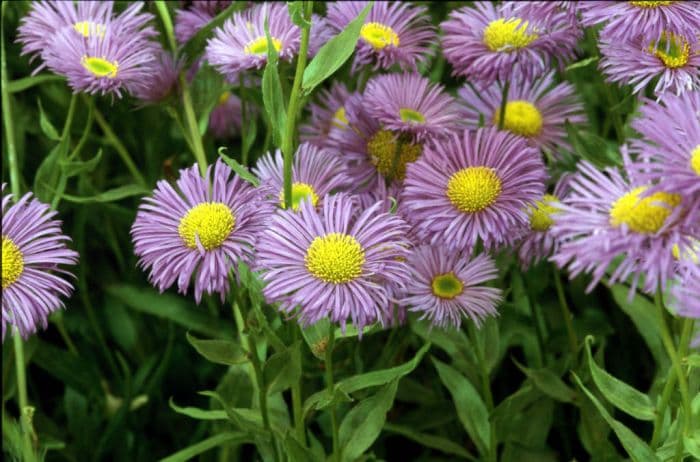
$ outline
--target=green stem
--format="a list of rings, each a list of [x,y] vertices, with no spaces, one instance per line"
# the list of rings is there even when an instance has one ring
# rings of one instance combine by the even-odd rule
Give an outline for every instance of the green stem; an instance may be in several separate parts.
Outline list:
[[[300,111],[301,85],[306,64],[308,51],[310,28],[311,11],[313,6],[313,1],[308,1],[304,3],[304,15],[308,25],[302,27],[300,49],[297,60],[297,64],[287,112],[285,131],[281,143],[281,149],[283,153],[284,193],[285,203],[285,207],[290,207],[292,203],[292,164],[293,160],[296,128],[296,122]]]
[[[61,136],[61,144],[66,147],[61,150],[62,158],[64,161],[67,156],[68,147],[70,144],[70,131],[75,112],[75,110],[77,103],[77,95],[74,93],[71,98],[68,111]],[[59,167],[59,180],[56,191],[54,192],[51,204],[51,208],[55,210],[57,207],[62,197],[67,185],[67,177],[62,167]]]
[[[177,51],[177,46],[174,33],[173,25],[166,2],[162,0],[156,0],[155,4],[164,27],[165,33],[170,47],[173,52]]]
[[[28,398],[26,384],[25,366],[23,341],[17,328],[13,326],[13,338],[16,367],[16,375],[18,394],[20,422],[22,433],[22,440],[23,446],[22,450],[25,460],[34,460],[34,452],[31,437],[31,424],[30,420],[31,410],[28,404]]]
[[[676,374],[680,389],[683,417],[683,429],[679,433],[678,449],[675,454],[674,461],[680,461],[682,458],[683,436],[689,433],[690,429],[690,424],[691,410],[688,387],[688,383],[682,367],[679,353],[675,346],[665,318],[665,309],[662,290],[659,288],[656,293],[655,299],[659,324],[661,331],[662,341],[672,363],[672,367]],[[681,345],[682,350],[684,345]]]
[[[330,397],[333,395],[334,382],[333,363],[332,357],[334,348],[334,326],[331,324],[329,328],[329,333],[328,342],[325,353],[325,362],[326,386]],[[331,416],[333,455],[332,460],[337,461],[342,460],[339,443],[339,431],[336,413],[336,407],[334,403],[329,406],[330,418]]]
[[[502,94],[501,103],[499,111],[498,129],[503,131],[505,121],[507,100],[508,98],[508,94],[510,85],[510,81],[506,81],[502,89]]]
[[[546,325],[542,315],[540,307],[537,304],[528,287],[526,285],[526,291],[531,313],[535,326],[535,330],[539,352],[539,358],[540,364],[537,366],[541,367],[545,365],[547,361],[546,360],[545,345],[544,338],[546,337],[543,325]]]
[[[94,111],[95,118],[108,141],[115,149],[129,171],[138,184],[145,188],[147,187],[147,183],[135,164],[126,148],[114,132],[109,124],[105,119],[101,112],[95,106]]]
[[[5,139],[7,143],[7,149],[10,174],[10,185],[14,201],[19,200],[21,190],[19,166],[16,149],[15,135],[13,121],[10,97],[8,89],[8,74],[6,60],[4,24],[4,19],[6,7],[8,2],[2,2],[1,13],[0,28],[2,36],[0,65],[1,75],[0,83],[2,100],[2,110],[5,133]]]
[[[293,414],[295,425],[295,429],[298,441],[302,446],[306,447],[306,436],[305,427],[302,409],[302,381],[303,373],[292,385],[292,394]],[[293,341],[296,342],[299,338],[299,331],[300,327],[297,325],[293,325],[294,336]],[[299,349],[297,349],[299,356],[298,361],[301,363],[302,358]]]
[[[478,340],[478,336],[475,324],[470,322],[468,328],[472,343],[473,343],[480,371],[482,386],[482,391],[489,412],[490,432],[490,439],[488,460],[492,462],[497,462],[497,448],[496,431],[494,423],[490,416],[494,409],[494,402],[490,384],[490,378],[488,368],[486,362],[484,353]]]
[[[578,351],[578,339],[574,329],[571,312],[566,299],[564,289],[561,280],[561,276],[559,271],[555,266],[554,271],[554,279],[555,285],[560,307],[565,323],[569,344],[574,360],[576,362]]]

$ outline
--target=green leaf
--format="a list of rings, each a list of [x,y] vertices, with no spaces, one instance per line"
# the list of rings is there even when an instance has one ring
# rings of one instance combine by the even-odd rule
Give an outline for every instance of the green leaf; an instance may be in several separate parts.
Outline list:
[[[117,201],[129,197],[148,194],[150,191],[139,185],[135,184],[130,184],[118,187],[105,191],[96,195],[87,197],[82,197],[65,194],[61,197],[71,202],[78,203],[104,203]]]
[[[601,58],[598,56],[593,56],[595,57],[590,57],[577,62],[571,64],[565,68],[565,71],[569,71],[585,67],[599,60]]]
[[[291,2],[287,2],[288,11],[293,23],[297,26],[302,27],[311,27],[311,23],[304,17],[303,10],[303,1],[293,1]]]
[[[265,32],[268,46],[267,55],[267,63],[263,72],[262,83],[262,92],[264,107],[270,122],[274,141],[277,146],[281,145],[282,135],[285,131],[286,119],[286,112],[284,98],[278,68],[278,56],[269,31],[269,27],[268,18],[265,18]]]
[[[221,445],[228,444],[252,442],[252,440],[245,434],[238,432],[223,432],[188,447],[160,460],[160,462],[183,462],[192,460],[196,456]]]
[[[322,462],[326,458],[319,458],[316,453],[305,447],[300,443],[296,439],[291,433],[288,433],[285,438],[284,443],[285,448],[290,461],[291,462]]]
[[[32,76],[19,79],[8,82],[7,88],[9,93],[14,93],[23,91],[34,86],[48,82],[57,81],[64,81],[65,77],[55,74],[39,74],[41,75]]]
[[[207,40],[214,29],[220,26],[236,11],[245,7],[245,4],[238,2],[232,2],[231,5],[221,12],[213,19],[198,31],[181,49],[179,54],[185,57],[186,61],[186,68],[199,56],[201,56]]]
[[[84,172],[88,173],[93,171],[99,163],[102,158],[102,149],[99,149],[96,155],[92,159],[85,161],[60,160],[58,162],[59,165],[63,170],[66,177],[71,177],[76,176]]]
[[[39,121],[42,132],[50,139],[54,141],[58,141],[61,140],[61,136],[53,125],[49,120],[44,111],[40,99],[37,99],[37,102],[40,114],[40,119]]]
[[[302,334],[310,350],[315,357],[320,360],[325,360],[325,353],[329,337],[328,337],[330,322],[327,318],[323,318],[312,325],[302,329]]]
[[[251,173],[250,172],[247,167],[244,166],[234,159],[229,157],[223,153],[227,149],[224,147],[220,147],[218,150],[218,154],[227,165],[243,179],[247,181],[256,187],[260,185],[260,180]]]
[[[228,416],[225,410],[210,410],[193,407],[181,407],[175,404],[172,397],[169,400],[170,407],[176,412],[198,420],[228,420]]]
[[[685,363],[692,368],[700,368],[700,354],[696,353],[694,353],[689,355],[685,358],[684,363]]]
[[[233,365],[246,363],[248,359],[245,352],[237,342],[230,340],[208,340],[198,339],[194,337],[187,332],[186,335],[187,341],[194,347],[196,351],[208,360],[216,364]]]
[[[684,435],[683,440],[685,449],[697,460],[700,460],[700,431],[696,431],[689,435]]]
[[[642,440],[623,424],[612,417],[601,403],[597,399],[583,384],[578,376],[573,371],[572,373],[575,381],[581,389],[593,403],[608,424],[613,430],[619,439],[625,449],[633,461],[644,462],[661,462],[656,455],[643,440]]]
[[[115,284],[106,287],[106,292],[118,299],[131,308],[144,313],[170,320],[186,328],[214,338],[232,338],[232,329],[223,324],[219,319],[210,316],[202,309],[196,310],[193,304],[180,297],[170,294],[160,294],[152,288],[142,288],[125,284]]]
[[[372,445],[379,435],[386,419],[386,414],[392,407],[398,384],[399,379],[395,379],[381,388],[377,393],[362,401],[350,410],[342,421],[339,431],[339,441],[342,451],[343,461],[354,461],[359,457]]]
[[[571,403],[575,401],[577,397],[577,392],[563,382],[560,377],[549,369],[533,369],[527,368],[518,363],[517,361],[513,360],[519,369],[525,373],[530,380],[534,383],[537,388],[545,394],[559,401]]]
[[[359,14],[359,15],[348,24],[345,29],[331,39],[321,47],[316,55],[308,65],[304,71],[302,85],[302,91],[308,94],[317,86],[342,66],[350,57],[355,49],[363,25],[366,17],[373,5],[371,1]]]
[[[37,347],[30,361],[38,366],[62,382],[87,396],[91,395],[100,396],[103,394],[100,384],[100,379],[98,371],[94,369],[92,363],[86,361],[75,355],[54,346],[37,338]]]
[[[418,432],[408,427],[389,423],[385,423],[384,430],[401,435],[418,443],[422,446],[437,450],[447,454],[455,455],[464,458],[472,460],[476,460],[476,458],[468,452],[460,445],[450,440],[443,437]]]
[[[479,394],[470,381],[454,368],[432,357],[440,379],[451,394],[459,419],[481,454],[487,454],[489,450],[490,434],[489,413]]]
[[[263,370],[263,375],[266,388],[268,394],[272,394],[280,392],[290,387],[300,379],[302,373],[301,368],[299,350],[301,346],[301,341],[297,341],[286,350],[271,355],[265,363]]]
[[[638,419],[643,420],[653,421],[656,416],[655,408],[649,396],[639,391],[611,375],[606,371],[598,366],[592,356],[590,346],[593,341],[593,336],[587,336],[584,341],[590,371],[594,382],[604,397],[610,401],[614,406],[628,414]]]
[[[58,160],[63,158],[67,151],[67,143],[61,142],[55,146],[40,164],[35,174],[33,191],[38,199],[44,202],[51,202],[58,180],[56,173]]]

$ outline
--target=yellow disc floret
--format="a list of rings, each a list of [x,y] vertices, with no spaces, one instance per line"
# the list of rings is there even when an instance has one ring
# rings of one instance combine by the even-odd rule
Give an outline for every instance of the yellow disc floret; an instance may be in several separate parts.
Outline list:
[[[481,166],[476,167],[468,167],[458,171],[451,176],[448,182],[446,192],[447,197],[458,210],[468,213],[474,213],[485,209],[494,203],[500,195],[502,186],[501,181],[493,168]]]
[[[332,121],[332,125],[340,129],[346,129],[349,123],[346,114],[345,108],[342,106],[335,111]]]
[[[542,115],[535,105],[525,100],[515,100],[506,102],[505,113],[505,120],[503,126],[505,129],[517,135],[528,137],[533,137],[539,135],[542,129],[543,123]],[[497,108],[493,120],[494,125],[498,126],[500,122],[500,108]]]
[[[696,264],[700,263],[700,240],[691,237],[690,241],[691,241],[690,245],[684,245],[681,251],[681,247],[679,244],[675,244],[672,248],[672,253],[673,257],[677,260],[691,261]]]
[[[232,232],[236,221],[233,213],[227,205],[219,202],[208,202],[201,203],[191,208],[181,219],[178,228],[178,233],[186,246],[193,249],[198,248],[197,243],[198,239],[202,246],[207,250],[211,250],[220,246]]]
[[[690,45],[686,39],[677,35],[664,32],[662,36],[657,42],[653,43],[649,46],[649,52],[658,57],[665,67],[672,69],[683,67],[688,63],[690,55]]]
[[[432,293],[436,296],[445,299],[452,299],[463,293],[463,282],[452,272],[436,275],[432,281]]]
[[[423,123],[426,121],[425,116],[418,111],[408,108],[400,108],[399,113],[400,117],[403,122],[416,123]]]
[[[642,198],[640,197],[648,187],[641,186],[636,188],[622,196],[613,203],[610,209],[610,223],[616,227],[626,224],[633,232],[651,234],[658,232],[663,226],[675,207],[681,203],[681,195],[662,192],[655,193]]]
[[[23,272],[24,268],[24,261],[22,252],[16,244],[8,236],[4,235],[2,237],[2,259],[1,263],[2,269],[2,288],[5,289],[17,281]]]
[[[106,26],[101,24],[94,23],[90,21],[82,21],[74,23],[73,27],[75,31],[79,33],[86,38],[90,37],[91,35],[95,35],[103,38],[106,31]]]
[[[700,176],[700,145],[697,145],[691,152],[690,166],[695,173],[696,175]]]
[[[81,63],[83,67],[97,77],[115,78],[117,75],[119,66],[117,61],[110,61],[104,58],[87,56],[83,56]]]
[[[249,55],[253,55],[266,54],[268,50],[268,42],[266,36],[261,36],[249,42],[244,48],[244,52]],[[272,42],[273,46],[278,53],[282,47],[282,43],[279,39],[272,37]]]
[[[363,25],[360,32],[361,38],[376,50],[380,50],[388,46],[398,47],[400,42],[399,37],[391,27],[377,22],[371,22]]]
[[[309,246],[305,258],[305,266],[311,274],[322,281],[335,284],[347,283],[359,277],[362,273],[362,267],[365,261],[365,253],[359,242],[352,236],[341,233],[330,233],[323,236],[316,237]]]
[[[306,183],[298,182],[292,183],[292,198],[291,200],[292,204],[291,208],[295,211],[299,209],[301,201],[308,198],[314,207],[316,206],[319,198],[312,186]],[[282,189],[279,194],[280,207],[285,208],[284,189]]]
[[[641,8],[656,8],[662,6],[667,6],[673,3],[673,0],[659,1],[641,1],[628,1],[633,6]]]
[[[404,179],[406,170],[406,165],[418,159],[422,151],[422,146],[419,144],[414,144],[406,140],[399,139],[396,135],[386,130],[380,130],[371,138],[367,144],[367,150],[370,162],[374,165],[379,173],[388,178]]]
[[[526,47],[539,37],[537,33],[527,33],[528,21],[523,22],[520,18],[513,18],[507,19],[501,18],[490,22],[484,31],[483,38],[483,42],[491,51],[498,52],[508,52]]]
[[[530,206],[529,212],[530,220],[530,226],[532,230],[543,232],[548,230],[554,223],[552,215],[558,212],[559,210],[556,206],[552,205],[559,202],[557,197],[546,193],[541,200],[535,202],[534,206]]]

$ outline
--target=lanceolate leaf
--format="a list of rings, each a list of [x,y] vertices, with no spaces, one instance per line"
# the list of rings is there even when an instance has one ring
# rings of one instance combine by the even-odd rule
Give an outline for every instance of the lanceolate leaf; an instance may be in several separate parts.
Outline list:
[[[268,21],[266,18],[265,23],[265,31],[268,47],[267,55],[268,57],[266,66],[263,73],[262,82],[262,91],[264,107],[270,123],[274,141],[277,146],[281,145],[282,135],[284,133],[286,122],[286,112],[284,98],[278,68],[278,56],[270,34]]]
[[[231,340],[209,340],[199,339],[186,332],[187,341],[204,357],[208,360],[217,364],[230,365],[242,364],[248,361],[245,352],[239,344]]]

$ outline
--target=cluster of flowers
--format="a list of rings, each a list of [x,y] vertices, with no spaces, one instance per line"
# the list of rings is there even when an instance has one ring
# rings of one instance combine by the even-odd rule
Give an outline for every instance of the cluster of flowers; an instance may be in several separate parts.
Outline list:
[[[700,28],[700,14],[682,2],[534,2],[481,3],[454,11],[442,25],[442,50],[455,75],[469,79],[454,97],[416,71],[440,42],[424,7],[404,3],[375,2],[362,28],[352,69],[399,70],[374,76],[353,91],[338,82],[320,93],[301,132],[302,143],[293,158],[291,203],[285,204],[282,153],[267,153],[252,170],[261,182],[257,187],[241,178],[220,160],[202,177],[195,166],[183,170],[174,186],[163,179],[140,206],[131,231],[137,256],[153,285],[163,291],[175,284],[185,294],[193,281],[195,298],[199,303],[203,293],[226,295],[241,262],[261,273],[266,298],[307,325],[325,317],[344,326],[349,321],[359,327],[402,320],[407,309],[419,312],[436,326],[459,325],[465,315],[477,323],[495,313],[502,291],[489,285],[499,274],[489,252],[514,251],[524,266],[547,258],[574,275],[592,274],[590,290],[607,274],[610,282],[626,282],[651,294],[671,280],[679,311],[686,316],[700,317],[700,264],[700,105],[696,53],[684,54]],[[644,100],[640,116],[632,123],[639,136],[622,148],[624,166],[601,170],[583,160],[576,171],[553,180],[544,159],[556,160],[558,151],[569,150],[564,123],[585,124],[583,110],[570,83],[556,84],[552,64],[571,61],[585,25],[605,22],[600,34],[603,72],[624,73],[638,91],[655,75],[659,79],[655,91],[661,102]],[[266,17],[271,39],[282,60],[292,60],[299,51],[300,35],[284,4],[264,3],[235,14],[209,40],[204,57],[232,83],[253,77],[265,64],[269,43],[263,30]],[[5,230],[6,201],[3,197],[3,287],[20,291],[33,275],[25,273],[36,264],[22,238]],[[17,324],[24,336],[32,331],[18,321],[22,315],[39,320],[71,286],[54,281],[49,299],[8,303],[3,293],[3,323]],[[328,37],[340,32],[368,2],[329,3],[325,18],[314,18],[315,37]],[[183,41],[208,21],[224,2],[206,2],[177,18],[178,39]],[[57,248],[55,259],[43,255],[42,264],[75,261],[52,222],[53,232],[36,236],[40,250]],[[609,46],[638,46],[636,50],[657,65],[625,71],[621,59]],[[24,211],[30,202],[21,202],[9,208]],[[5,278],[6,254],[12,270]]]

